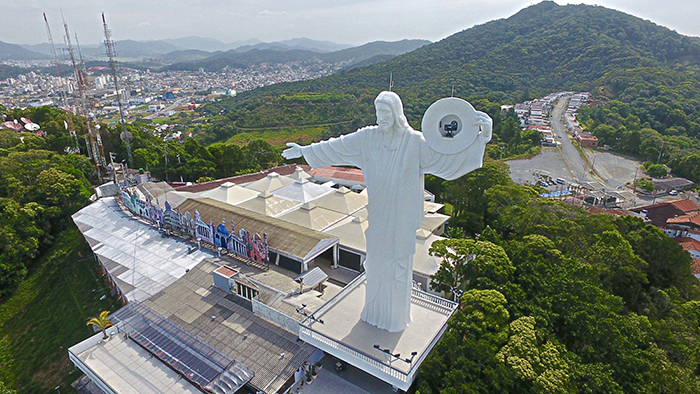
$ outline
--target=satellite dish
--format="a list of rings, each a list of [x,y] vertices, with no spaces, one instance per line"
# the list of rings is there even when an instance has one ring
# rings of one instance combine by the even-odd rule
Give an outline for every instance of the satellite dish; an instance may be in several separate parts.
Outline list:
[[[421,126],[424,137],[427,143],[430,147],[438,152],[445,154],[455,154],[462,151],[471,145],[476,138],[479,132],[479,126],[475,125],[477,118],[477,112],[470,103],[462,99],[453,97],[447,97],[439,100],[432,104],[424,114]]]
[[[36,131],[40,129],[40,127],[38,124],[34,123],[28,123],[23,127],[29,131]]]
[[[98,131],[101,127],[99,124],[96,124],[95,127]]]
[[[125,132],[120,133],[120,137],[123,142],[127,143],[131,141],[133,137],[132,133],[128,131],[123,131]]]

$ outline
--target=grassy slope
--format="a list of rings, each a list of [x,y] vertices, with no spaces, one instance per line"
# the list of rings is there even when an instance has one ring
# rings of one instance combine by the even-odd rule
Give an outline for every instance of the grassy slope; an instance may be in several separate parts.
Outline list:
[[[94,334],[92,328],[85,325],[87,319],[103,310],[116,311],[122,303],[110,293],[106,278],[100,275],[100,271],[87,244],[76,227],[72,226],[64,232],[56,243],[28,276],[14,295],[0,306],[0,377],[8,386],[16,389],[21,393],[42,393],[53,392],[54,387],[60,384],[62,392],[71,392],[70,383],[79,377],[80,373],[68,359],[67,348]],[[102,295],[108,296],[105,300],[99,300]]]

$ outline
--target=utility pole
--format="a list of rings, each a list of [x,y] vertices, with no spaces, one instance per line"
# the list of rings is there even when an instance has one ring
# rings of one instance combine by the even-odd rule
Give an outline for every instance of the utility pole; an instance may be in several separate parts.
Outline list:
[[[166,176],[166,183],[169,183],[168,170],[168,158],[167,145],[167,141],[164,147],[165,168]]]
[[[126,144],[129,166],[133,168],[133,158],[131,150],[130,141],[132,137],[131,133],[127,130],[125,117],[124,116],[124,111],[119,90],[117,70],[115,60],[116,54],[114,41],[111,38],[111,33],[106,22],[104,13],[102,13],[102,17],[105,37],[105,41],[106,53],[109,59],[115,91],[117,95],[117,101],[121,123],[123,128],[122,139]]]
[[[662,143],[659,155],[657,159],[657,163],[655,164],[659,164],[661,156],[662,156],[663,150],[663,149],[665,142],[666,141],[662,140]]]

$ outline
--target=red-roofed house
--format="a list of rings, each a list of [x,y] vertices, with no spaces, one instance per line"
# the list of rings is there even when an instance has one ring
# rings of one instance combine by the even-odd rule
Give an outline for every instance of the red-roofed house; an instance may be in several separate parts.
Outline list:
[[[654,226],[661,228],[665,227],[668,219],[686,214],[686,212],[672,204],[665,202],[647,206],[631,208],[631,211],[639,213],[644,217],[648,218]]]
[[[689,252],[691,256],[695,259],[700,259],[700,241],[694,239],[689,237],[678,237],[673,240],[681,245],[685,250]]]
[[[700,259],[694,258],[693,257],[694,262],[693,267],[693,275],[700,279]]]
[[[677,199],[679,200],[675,200],[667,201],[665,202],[671,204],[680,209],[684,212],[687,213],[696,211],[700,210],[700,207],[698,206],[690,200],[688,199]]]

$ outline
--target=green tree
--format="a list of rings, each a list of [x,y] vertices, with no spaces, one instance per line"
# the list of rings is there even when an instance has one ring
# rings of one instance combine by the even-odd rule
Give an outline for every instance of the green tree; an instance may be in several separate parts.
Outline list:
[[[647,174],[651,177],[656,178],[662,178],[667,176],[668,174],[666,167],[660,164],[650,164],[646,169]]]
[[[651,180],[643,178],[638,180],[636,186],[640,189],[647,192],[653,192],[655,189],[654,185]]]
[[[429,251],[430,255],[441,259],[441,263],[437,272],[432,276],[430,287],[434,290],[443,292],[451,295],[457,289],[465,290],[469,288],[496,288],[510,281],[515,270],[504,250],[500,247],[489,242],[461,238],[453,238],[433,242]]]
[[[534,317],[522,317],[510,323],[510,335],[507,343],[496,355],[497,360],[511,368],[515,376],[534,393],[571,393],[576,392],[570,382],[570,369],[567,362],[556,345],[551,342],[539,343],[535,328],[536,323]]]
[[[213,157],[216,169],[216,177],[219,178],[232,176],[237,172],[245,168],[243,151],[237,145],[222,143],[215,143],[207,147],[207,149]]]

